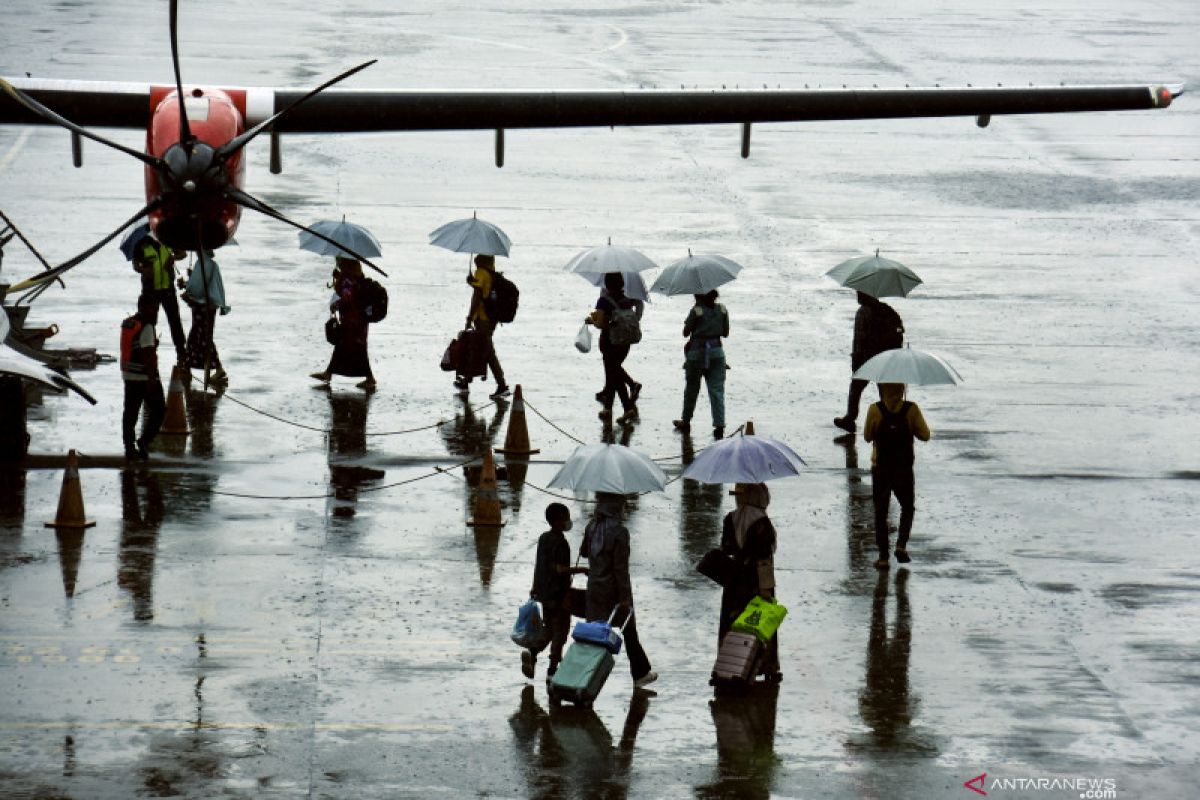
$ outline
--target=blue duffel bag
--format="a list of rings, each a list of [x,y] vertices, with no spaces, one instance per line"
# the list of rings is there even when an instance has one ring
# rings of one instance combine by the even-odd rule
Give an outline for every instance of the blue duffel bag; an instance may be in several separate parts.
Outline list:
[[[623,639],[618,629],[614,629],[612,622],[619,607],[618,605],[613,611],[607,620],[599,620],[576,623],[572,632],[572,637],[577,641],[602,646],[614,655],[619,654],[623,643]],[[632,608],[625,624],[632,618],[633,614]]]

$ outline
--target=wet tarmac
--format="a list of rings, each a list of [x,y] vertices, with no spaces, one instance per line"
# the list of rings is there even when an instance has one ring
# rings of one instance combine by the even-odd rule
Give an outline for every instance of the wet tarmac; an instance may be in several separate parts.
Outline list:
[[[491,133],[284,138],[284,175],[268,175],[266,143],[252,145],[247,188],[303,222],[344,213],[383,241],[392,311],[370,334],[379,390],[368,398],[346,381],[314,390],[306,376],[323,366],[327,261],[298,251],[292,230],[248,215],[221,261],[231,312],[215,329],[230,384],[225,395],[188,392],[189,438],[160,443],[149,468],[118,470],[121,379],[114,364],[74,373],[101,404],[51,396],[30,415],[34,454],[80,450],[86,511],[98,524],[81,534],[49,530],[62,478],[59,467],[0,473],[0,789],[3,797],[618,797],[971,798],[965,782],[985,772],[988,797],[1081,797],[1063,781],[1089,780],[1123,798],[1196,796],[1200,736],[1200,571],[1193,550],[1200,493],[1196,414],[1200,115],[1191,94],[1166,111],[996,120],[985,130],[968,120],[756,126],[751,160],[740,160],[737,129],[509,132],[506,167],[493,168]],[[383,59],[354,80],[370,87],[567,87],[1114,82],[1200,82],[1196,4],[1100,2],[1014,10],[988,3],[777,2],[535,5],[347,2],[336,16],[320,5],[273,0],[257,4],[182,3],[184,80],[236,84],[309,85],[369,56]],[[606,436],[592,396],[602,381],[599,359],[571,347],[595,290],[558,269],[573,254],[610,236],[666,264],[692,250],[723,253],[747,267],[721,295],[731,313],[729,418],[789,442],[812,466],[804,476],[772,484],[781,598],[791,612],[781,631],[782,685],[715,702],[708,684],[720,594],[691,567],[718,539],[730,489],[681,480],[632,504],[633,578],[642,638],[660,678],[654,695],[633,693],[623,657],[592,712],[550,708],[542,681],[525,682],[507,632],[528,589],[549,479],[575,442]],[[966,385],[913,390],[935,435],[918,453],[918,509],[908,569],[874,569],[868,446],[829,425],[844,406],[854,297],[820,276],[838,261],[877,248],[914,268],[927,282],[897,307],[913,344],[942,354],[966,376]],[[479,472],[467,461],[504,438],[512,403],[457,399],[437,362],[466,311],[465,258],[425,245],[427,231],[475,210],[510,233],[522,311],[495,339],[507,374],[527,392],[533,460],[500,462],[503,529],[468,528]],[[0,129],[0,205],[53,261],[81,251],[142,205],[140,165],[89,143],[75,171],[63,131]],[[0,74],[121,80],[170,78],[164,4],[14,1],[0,30]],[[680,405],[683,299],[654,298],[628,370],[646,386],[628,444],[661,460],[671,477],[708,440],[703,397],[690,439],[671,432]],[[39,300],[31,317],[60,325],[62,345],[114,351],[139,287],[114,246]],[[32,274],[33,258],[9,247],[3,276]]]

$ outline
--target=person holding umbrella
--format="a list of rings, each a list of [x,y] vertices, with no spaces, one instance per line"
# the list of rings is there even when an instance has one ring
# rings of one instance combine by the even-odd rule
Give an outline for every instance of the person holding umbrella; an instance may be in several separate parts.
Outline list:
[[[695,407],[702,378],[707,387],[715,439],[722,439],[724,435],[725,415],[724,387],[727,367],[721,340],[730,334],[729,314],[723,304],[717,304],[718,292],[714,289],[704,294],[695,294],[695,305],[685,321],[682,335],[689,338],[685,348],[685,386],[682,418],[673,422],[674,428],[684,433],[690,431],[690,423]]]
[[[165,311],[173,343],[176,350],[178,364],[187,364],[187,340],[182,326],[175,286],[175,265],[177,258],[183,258],[183,253],[172,251],[157,241],[150,231],[148,225],[143,225],[131,232],[121,247],[131,261],[133,269],[141,275],[142,292],[154,305],[154,317],[152,321],[156,324],[159,307]]]
[[[624,621],[621,630],[635,690],[642,689],[658,679],[638,638],[629,570],[630,543],[628,530],[621,520],[624,507],[624,495],[597,491],[595,515],[586,527],[582,546],[582,554],[589,562],[586,595],[586,612],[588,620],[606,620],[617,606],[621,609],[614,622]]]
[[[907,551],[907,544],[911,531],[915,512],[914,439],[929,441],[931,433],[918,405],[905,399],[905,383],[878,383],[881,401],[870,406],[864,425],[864,438],[872,444],[872,488],[875,534],[879,557],[874,566],[883,569],[890,567],[888,517],[891,495],[896,495],[901,511],[895,554],[900,564],[912,561]]]
[[[466,281],[473,289],[472,296],[466,320],[466,325],[484,333],[488,367],[498,386],[490,396],[494,399],[509,395],[511,392],[505,380],[504,372],[495,350],[493,337],[499,321],[491,318],[488,308],[492,295],[492,288],[496,278],[494,255],[479,254],[474,257],[475,271],[468,275]],[[453,384],[464,393],[468,391],[471,378],[461,375],[457,375]]]
[[[777,543],[776,531],[766,512],[770,499],[770,493],[765,483],[737,483],[734,491],[736,508],[724,518],[720,551],[730,558],[734,566],[730,580],[723,585],[718,636],[718,644],[722,641],[736,619],[756,595],[773,601],[775,596],[774,555]],[[782,680],[779,661],[778,638],[777,634],[764,646],[759,664],[759,674],[776,683]]]
[[[621,273],[613,272],[605,275],[604,280],[605,291],[600,296],[592,313],[586,321],[600,329],[599,346],[604,368],[605,384],[598,397],[603,407],[599,414],[602,419],[611,418],[614,396],[620,399],[624,413],[615,421],[620,424],[630,423],[638,419],[636,400],[641,388],[624,369],[623,364],[629,354],[631,336],[623,334],[613,335],[619,324],[630,321],[627,317],[618,321],[618,314],[632,314],[632,321],[636,326],[638,317],[636,303],[624,295],[624,279]]]
[[[841,286],[856,289],[859,306],[855,319],[851,359],[853,373],[871,358],[884,351],[902,347],[904,343],[904,327],[900,316],[888,305],[879,300],[883,297],[904,297],[923,280],[902,263],[881,257],[877,249],[875,255],[853,258],[843,262],[827,272],[826,276],[838,281]],[[846,415],[834,419],[834,425],[849,433],[855,433],[861,395],[868,382],[852,377],[849,388]]]
[[[334,328],[337,332],[332,356],[324,371],[311,374],[312,378],[324,384],[328,383],[333,375],[364,378],[357,386],[369,391],[375,389],[377,385],[369,361],[367,344],[369,323],[363,301],[364,278],[360,262],[356,259],[344,256],[337,256],[333,279],[334,298],[330,305],[330,312],[336,316],[338,324]]]
[[[903,345],[904,328],[900,317],[891,307],[863,291],[857,291],[859,307],[856,313],[851,358],[853,370],[857,370],[871,358],[886,350],[898,348]],[[851,434],[856,431],[856,421],[859,411],[861,396],[869,381],[852,378],[849,387],[846,415],[834,419],[834,425]]]

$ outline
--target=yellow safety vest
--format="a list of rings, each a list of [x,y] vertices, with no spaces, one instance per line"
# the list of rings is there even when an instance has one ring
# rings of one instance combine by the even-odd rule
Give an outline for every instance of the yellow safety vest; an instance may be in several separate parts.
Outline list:
[[[148,281],[150,289],[154,290],[169,289],[173,287],[174,272],[171,253],[164,245],[147,242],[142,245],[142,254],[145,260],[150,263],[151,271]]]

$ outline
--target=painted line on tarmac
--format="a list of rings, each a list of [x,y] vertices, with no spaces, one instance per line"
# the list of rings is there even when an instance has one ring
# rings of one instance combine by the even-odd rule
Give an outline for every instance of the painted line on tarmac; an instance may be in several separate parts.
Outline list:
[[[606,27],[610,28],[619,34],[620,38],[617,43],[606,48],[605,49],[606,52],[614,51],[624,46],[628,41],[628,35],[622,28],[610,23],[605,23]]]
[[[31,136],[34,130],[33,128],[26,128],[21,133],[13,144],[0,160],[0,171],[2,173],[17,156],[27,141]]]
[[[96,730],[157,730],[184,731],[200,729],[213,730],[260,730],[289,732],[328,731],[333,732],[362,731],[398,733],[450,733],[454,731],[453,726],[422,723],[405,724],[391,723],[315,723],[221,722],[202,722],[198,724],[192,722],[126,721],[93,722],[75,721],[12,722],[0,721],[0,730],[24,731],[33,730],[89,729]]]

